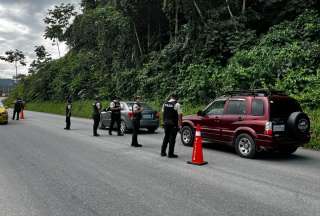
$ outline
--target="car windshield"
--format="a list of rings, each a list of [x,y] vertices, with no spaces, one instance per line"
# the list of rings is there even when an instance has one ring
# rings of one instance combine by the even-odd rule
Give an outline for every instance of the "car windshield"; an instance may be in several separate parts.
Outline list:
[[[285,118],[287,119],[293,112],[302,111],[302,110],[298,102],[292,98],[286,97],[275,97],[270,99],[270,117],[273,118]]]
[[[141,104],[145,111],[146,110],[152,110],[152,108],[148,105],[145,103],[141,103]],[[132,105],[133,107],[134,102],[129,102],[127,103],[129,110],[132,110]]]

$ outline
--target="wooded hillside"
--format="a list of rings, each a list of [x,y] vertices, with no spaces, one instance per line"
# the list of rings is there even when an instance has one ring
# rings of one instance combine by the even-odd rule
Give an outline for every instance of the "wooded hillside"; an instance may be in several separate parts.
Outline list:
[[[70,93],[75,99],[92,98],[97,95],[107,99],[114,95],[129,99],[137,93],[150,100],[162,100],[175,89],[183,101],[202,103],[229,89],[242,88],[256,88],[271,87],[285,90],[294,95],[308,106],[314,106],[320,102],[320,27],[319,3],[317,0],[217,0],[213,1],[203,0],[82,0],[82,13],[77,15],[72,23],[63,32],[59,40],[67,42],[71,52],[57,60],[43,58],[31,66],[30,75],[23,79],[13,95],[20,95],[28,101],[37,100],[62,100]]]

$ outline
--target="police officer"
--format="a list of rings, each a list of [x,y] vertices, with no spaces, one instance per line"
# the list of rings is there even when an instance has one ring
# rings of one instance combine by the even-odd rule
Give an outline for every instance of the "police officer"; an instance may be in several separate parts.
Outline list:
[[[98,127],[100,122],[100,114],[102,106],[98,97],[96,97],[96,99],[94,103],[92,104],[93,108],[93,110],[92,117],[94,121],[93,128],[93,136],[100,136],[97,132]]]
[[[63,129],[68,130],[70,130],[71,124],[71,116],[72,104],[72,100],[71,96],[69,96],[67,97],[66,106],[66,127]]]
[[[22,100],[19,98],[17,98],[14,104],[14,107],[12,120],[14,120],[16,116],[16,121],[17,120],[19,120],[19,116],[22,108]]]
[[[163,120],[165,135],[163,141],[163,143],[161,149],[161,156],[167,156],[166,151],[168,143],[169,143],[169,147],[168,156],[170,158],[176,158],[179,156],[175,154],[174,155],[174,150],[177,133],[182,123],[182,116],[181,105],[177,102],[178,98],[176,94],[172,94],[169,100],[165,103],[164,104],[162,109],[163,115]]]
[[[142,145],[138,143],[138,142],[137,138],[140,127],[140,121],[142,117],[143,108],[140,102],[140,96],[136,96],[134,100],[134,102],[132,106],[133,117],[132,118],[133,129],[132,138],[131,146],[134,147],[142,147]]]
[[[115,123],[117,124],[117,128],[118,136],[122,136],[124,134],[122,134],[120,129],[121,125],[121,107],[120,102],[118,97],[114,97],[113,101],[110,104],[111,116],[111,120],[109,130],[109,135],[112,135],[112,132],[114,124]]]

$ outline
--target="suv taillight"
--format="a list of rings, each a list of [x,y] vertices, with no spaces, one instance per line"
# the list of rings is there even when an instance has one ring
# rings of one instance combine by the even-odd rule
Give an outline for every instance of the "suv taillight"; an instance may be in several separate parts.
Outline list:
[[[267,135],[273,136],[271,135],[273,134],[272,127],[272,122],[268,121],[269,122],[266,122],[265,126],[265,130],[264,134]]]
[[[160,113],[158,112],[157,111],[155,115],[158,120],[160,117]]]

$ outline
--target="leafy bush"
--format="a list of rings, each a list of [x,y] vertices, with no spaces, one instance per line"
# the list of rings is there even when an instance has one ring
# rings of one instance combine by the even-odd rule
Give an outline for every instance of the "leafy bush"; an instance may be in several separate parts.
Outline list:
[[[235,56],[231,58],[230,63],[227,67],[225,73],[229,74],[230,78],[233,82],[232,88],[248,89],[253,87],[258,88],[268,87],[269,88],[276,88],[284,90],[300,99],[303,104],[309,106],[315,106],[319,100],[319,75],[320,63],[319,58],[320,54],[320,17],[318,13],[314,11],[307,11],[295,20],[291,22],[285,22],[271,28],[270,32],[264,36],[258,44],[250,49],[237,52]]]

